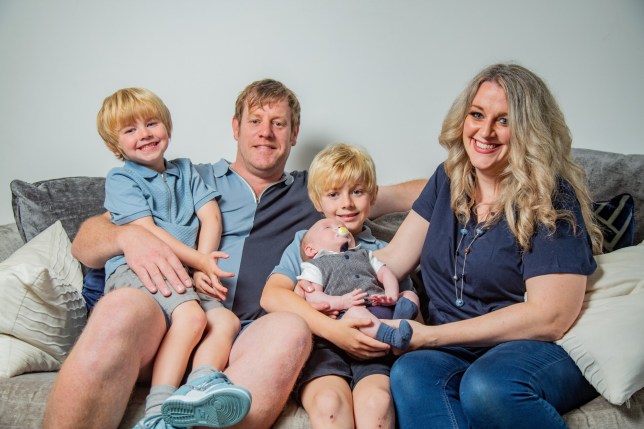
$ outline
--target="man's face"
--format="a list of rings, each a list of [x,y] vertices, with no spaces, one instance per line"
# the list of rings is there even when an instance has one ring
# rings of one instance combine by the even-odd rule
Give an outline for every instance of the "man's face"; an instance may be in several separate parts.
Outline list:
[[[248,106],[244,107],[240,121],[233,117],[233,126],[234,136],[238,143],[237,157],[235,163],[235,168],[242,176],[246,173],[263,179],[278,180],[282,175],[292,146],[296,144],[297,135],[299,130],[293,128],[291,120],[291,110],[286,100],[282,100],[256,107],[249,111]]]

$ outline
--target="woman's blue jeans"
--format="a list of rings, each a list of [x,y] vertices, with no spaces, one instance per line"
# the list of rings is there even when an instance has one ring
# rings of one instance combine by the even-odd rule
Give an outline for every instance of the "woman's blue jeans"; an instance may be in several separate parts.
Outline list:
[[[456,347],[420,350],[405,354],[398,359],[391,370],[391,387],[400,429],[412,428],[416,429],[427,428],[443,429],[454,428],[519,428],[526,429],[567,428],[561,415],[597,396],[595,389],[587,382],[574,362],[562,348],[554,343],[535,341],[510,341],[488,349]]]

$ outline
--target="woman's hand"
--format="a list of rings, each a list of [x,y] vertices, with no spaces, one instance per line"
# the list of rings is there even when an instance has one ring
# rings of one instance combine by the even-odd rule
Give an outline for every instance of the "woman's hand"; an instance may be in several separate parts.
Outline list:
[[[431,326],[422,324],[414,320],[406,320],[412,328],[413,332],[409,348],[407,350],[403,351],[393,348],[392,350],[394,354],[398,356],[407,352],[416,350],[424,348],[427,348],[426,345],[422,339],[423,335],[428,333],[434,328]],[[400,320],[387,320],[381,319],[381,322],[386,324],[395,328],[399,327]]]

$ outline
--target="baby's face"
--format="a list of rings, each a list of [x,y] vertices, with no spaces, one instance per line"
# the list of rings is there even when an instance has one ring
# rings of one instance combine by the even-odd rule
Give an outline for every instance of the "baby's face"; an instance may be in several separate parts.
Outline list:
[[[310,245],[318,251],[323,250],[338,252],[345,251],[350,248],[355,247],[355,240],[351,232],[347,229],[345,224],[335,219],[323,219],[314,224],[310,229]]]

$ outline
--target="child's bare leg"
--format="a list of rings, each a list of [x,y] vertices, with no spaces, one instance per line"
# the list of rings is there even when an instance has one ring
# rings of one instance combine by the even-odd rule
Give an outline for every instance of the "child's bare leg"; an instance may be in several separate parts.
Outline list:
[[[154,364],[150,392],[146,398],[145,417],[137,424],[136,428],[152,428],[157,426],[162,419],[161,414],[162,403],[175,392],[183,377],[189,359],[193,349],[199,341],[206,325],[206,318],[197,301],[187,301],[177,306],[172,313],[172,323],[161,343]]]
[[[302,403],[310,418],[312,429],[341,428],[354,428],[352,393],[347,381],[340,377],[336,376],[324,376],[312,380],[305,385],[302,391]]]
[[[366,377],[358,382],[353,391],[353,397],[355,421],[355,425],[356,429],[369,428],[393,429],[395,426],[395,412],[392,398],[390,390],[389,377],[381,374],[375,374]]]
[[[228,361],[232,344],[240,329],[240,322],[236,315],[229,310],[223,307],[217,307],[206,312],[207,322],[206,333],[198,346],[197,346],[193,360],[193,368],[196,369],[204,365],[208,365],[219,371],[223,371]]]
[[[164,420],[173,426],[180,427],[204,426],[213,427],[228,427],[243,420],[250,410],[252,400],[250,392],[246,388],[232,384],[223,371],[228,361],[233,341],[240,329],[239,319],[230,311],[221,306],[209,310],[204,314],[208,321],[205,335],[197,347],[193,361],[193,369],[188,377],[187,384],[183,386],[164,402],[162,408]]]
[[[178,387],[186,370],[189,358],[193,350],[200,340],[207,322],[205,314],[197,301],[187,301],[176,307],[172,314],[172,323],[163,340],[155,359],[152,380],[152,385],[164,384]]]
[[[346,311],[343,317],[346,317],[354,319],[371,319],[373,323],[371,326],[361,327],[359,330],[372,338],[376,338],[377,332],[382,322],[365,307],[363,306],[353,306]]]

